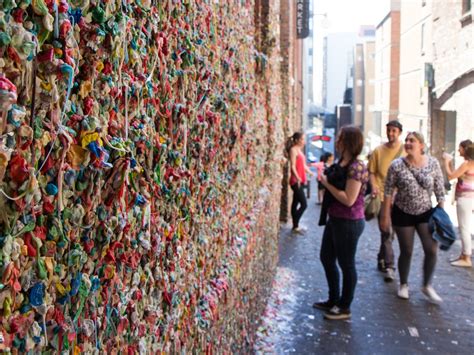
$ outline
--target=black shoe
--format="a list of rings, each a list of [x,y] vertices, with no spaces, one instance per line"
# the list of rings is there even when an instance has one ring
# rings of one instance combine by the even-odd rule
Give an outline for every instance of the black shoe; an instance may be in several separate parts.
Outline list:
[[[381,272],[386,272],[385,260],[378,260],[377,267],[377,269]]]
[[[316,302],[313,304],[313,308],[319,309],[324,311],[328,311],[336,305],[332,302],[328,301],[323,301],[325,302]]]
[[[343,320],[350,319],[351,317],[351,313],[350,309],[342,309],[336,306],[333,306],[329,311],[324,314],[324,318],[328,320]]]

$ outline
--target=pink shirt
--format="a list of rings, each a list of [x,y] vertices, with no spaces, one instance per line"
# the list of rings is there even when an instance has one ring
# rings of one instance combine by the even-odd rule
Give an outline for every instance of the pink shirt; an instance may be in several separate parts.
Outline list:
[[[307,178],[306,180],[305,165],[305,158],[304,154],[300,152],[297,156],[296,161],[296,170],[301,180],[302,184],[306,184]],[[296,177],[293,173],[293,170],[291,173],[290,181],[290,185],[296,185],[298,181]]]

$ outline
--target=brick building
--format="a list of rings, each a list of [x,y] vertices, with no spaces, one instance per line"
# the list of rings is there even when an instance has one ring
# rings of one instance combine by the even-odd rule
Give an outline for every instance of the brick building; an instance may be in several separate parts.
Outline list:
[[[427,69],[432,61],[432,0],[425,1],[401,1],[400,20],[400,69],[399,92],[399,110],[398,119],[402,122],[405,131],[413,130],[421,132],[428,138],[429,124],[429,89],[427,79]]]
[[[283,130],[285,137],[289,137],[296,131],[301,130],[302,126],[302,120],[303,104],[302,100],[303,94],[303,67],[302,69],[303,40],[297,39],[296,28],[296,1],[284,0],[280,0],[280,37],[281,65],[280,69],[281,81],[281,91],[282,115],[287,118]],[[289,179],[290,173],[288,161],[283,160],[282,169],[283,170],[281,208],[280,217],[281,221],[287,221],[289,214],[291,195],[289,187]],[[276,2],[266,0],[266,4],[273,4]]]
[[[379,24],[376,29],[375,69],[375,90],[374,113],[374,124],[372,128],[374,145],[370,148],[374,148],[377,144],[375,137],[381,138],[385,136],[384,128],[386,123],[390,120],[397,119],[399,112],[399,86],[400,64],[400,3],[396,1],[392,1],[391,6],[391,10]]]
[[[447,1],[441,0],[433,0],[432,11],[433,22],[432,26],[433,34],[433,58],[434,82],[432,108],[432,128],[431,132],[432,154],[440,155],[443,149],[449,152],[455,151],[460,141],[468,138],[474,140],[474,25],[472,17],[472,0],[466,0]]]

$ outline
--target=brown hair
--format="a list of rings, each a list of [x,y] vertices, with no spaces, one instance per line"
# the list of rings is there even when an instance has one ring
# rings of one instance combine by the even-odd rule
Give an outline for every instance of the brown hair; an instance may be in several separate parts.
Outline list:
[[[466,139],[466,140],[461,141],[459,145],[460,146],[464,149],[466,149],[473,143],[470,139]]]
[[[290,149],[297,144],[299,140],[303,137],[303,133],[298,131],[288,138],[286,143],[285,146],[285,155],[288,156],[289,156]]]
[[[464,158],[471,161],[474,161],[474,144],[472,143],[465,148],[464,154]]]
[[[351,156],[351,160],[355,160],[361,152],[363,148],[364,140],[362,132],[359,127],[351,125],[346,125],[348,126],[343,126],[340,130],[338,138],[338,142],[342,145],[342,149],[341,156],[343,152],[348,152]]]

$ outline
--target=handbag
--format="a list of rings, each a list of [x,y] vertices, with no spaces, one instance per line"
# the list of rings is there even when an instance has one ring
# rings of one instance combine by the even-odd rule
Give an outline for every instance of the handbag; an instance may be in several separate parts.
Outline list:
[[[370,194],[365,196],[364,201],[364,213],[366,221],[368,221],[379,215],[380,210],[381,208],[381,200],[379,195],[373,196],[372,197]]]

